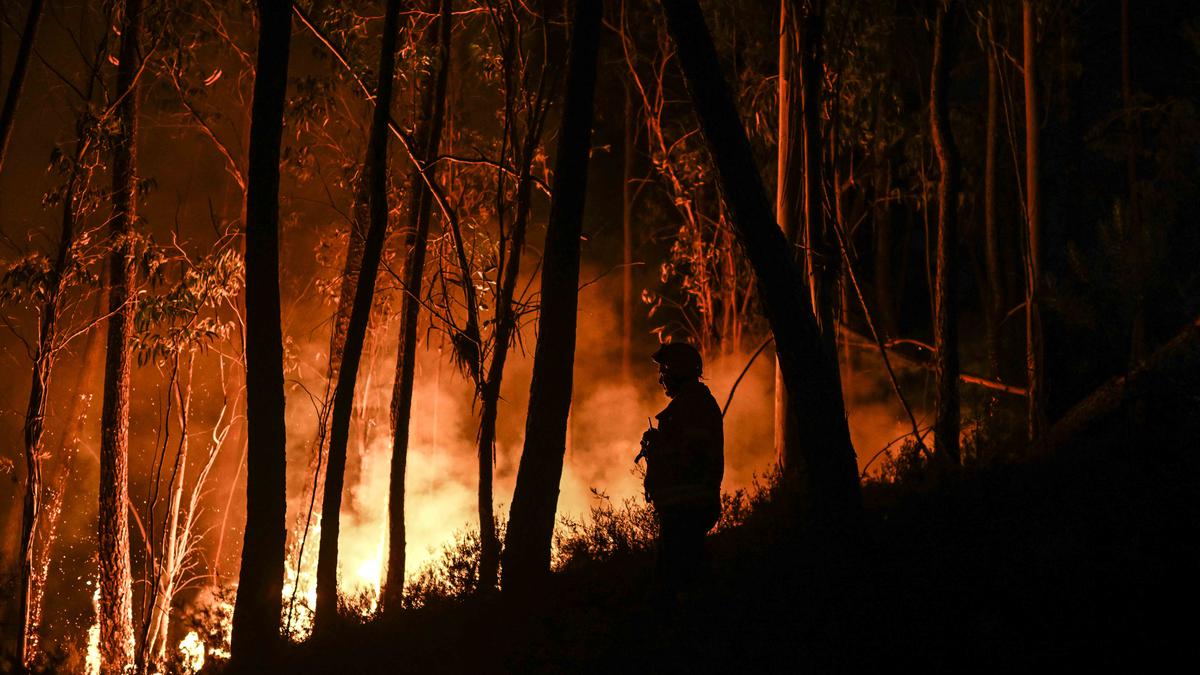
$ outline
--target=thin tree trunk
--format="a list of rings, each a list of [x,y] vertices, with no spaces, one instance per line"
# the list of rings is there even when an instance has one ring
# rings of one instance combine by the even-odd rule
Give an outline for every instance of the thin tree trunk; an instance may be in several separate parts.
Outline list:
[[[155,582],[151,600],[151,611],[145,626],[140,659],[143,670],[147,663],[160,667],[166,665],[166,642],[168,635],[170,609],[180,574],[180,568],[187,543],[182,530],[180,520],[189,449],[189,426],[192,396],[192,375],[194,368],[194,354],[188,354],[186,386],[177,377],[171,388],[177,407],[180,436],[170,480],[171,493],[160,546],[162,559],[157,568]]]
[[[498,411],[503,375],[510,344],[516,327],[516,319],[513,304],[525,240],[532,183],[528,161],[523,161],[517,189],[517,210],[510,244],[511,252],[506,263],[498,299],[493,340],[493,355],[481,393],[481,418],[478,447],[479,475],[478,509],[480,524],[480,556],[477,591],[484,594],[495,588],[499,569],[500,557],[500,543],[496,533],[493,498],[493,468]],[[523,152],[522,156],[531,160],[531,152]]]
[[[624,88],[624,103],[622,197],[622,318],[621,371],[623,382],[628,383],[632,381],[633,322],[634,307],[633,274],[633,209],[635,197],[637,193],[633,185],[634,177],[637,133],[636,126],[636,110],[630,84],[626,82]]]
[[[40,594],[35,589],[45,582],[36,572],[36,540],[42,506],[42,464],[44,457],[42,443],[51,377],[55,360],[60,303],[65,284],[65,278],[75,240],[75,222],[74,199],[77,169],[73,168],[69,179],[64,203],[59,243],[45,301],[41,313],[30,393],[23,428],[27,478],[23,505],[18,594],[21,626],[18,649],[22,663],[29,665],[38,647],[37,622]]]
[[[85,402],[91,398],[85,394],[93,371],[92,365],[103,360],[102,335],[98,328],[89,331],[81,359],[82,366],[76,369],[72,400],[66,417],[67,423],[62,432],[58,453],[58,466],[47,488],[39,516],[32,524],[38,535],[29,545],[35,547],[33,571],[28,577],[29,590],[26,617],[26,662],[36,654],[40,640],[39,634],[46,583],[63,502],[74,469],[78,451],[76,441],[85,420]],[[107,294],[97,293],[96,316],[102,315],[106,308]],[[73,222],[73,209],[67,208],[70,213]],[[102,287],[107,281],[106,276],[101,282]]]
[[[790,255],[786,239],[778,226],[727,83],[715,74],[722,72],[708,29],[696,0],[662,0],[668,27],[677,48],[683,73],[711,153],[717,165],[722,192],[729,206],[732,223],[754,270],[762,304],[773,333],[791,408],[801,431],[800,457],[804,468],[798,485],[807,515],[819,523],[832,524],[856,518],[861,508],[858,474],[840,390],[837,370],[807,302],[798,293],[803,278]]]
[[[121,673],[134,662],[134,651],[128,521],[128,447],[132,336],[134,313],[135,266],[133,241],[138,194],[137,156],[139,39],[141,27],[142,0],[127,0],[124,7],[116,93],[121,98],[115,109],[117,130],[113,152],[112,176],[113,180],[111,235],[115,246],[111,265],[108,332],[101,431],[98,535],[100,610],[99,614],[101,673]]]
[[[477,453],[479,474],[478,511],[480,526],[480,553],[476,592],[482,595],[493,591],[497,584],[500,561],[500,542],[497,535],[493,499],[493,471],[498,409],[506,360],[517,325],[518,316],[514,304],[531,208],[532,166],[540,142],[547,108],[546,89],[554,79],[545,70],[554,67],[549,64],[539,64],[543,71],[535,97],[530,102],[523,136],[517,144],[512,116],[516,115],[512,91],[514,84],[511,70],[516,63],[520,49],[513,26],[508,24],[509,53],[505,53],[506,109],[506,133],[513,135],[514,161],[519,167],[515,183],[515,208],[510,235],[506,238],[501,227],[498,276],[500,280],[495,303],[492,357],[480,389],[481,413]],[[560,54],[557,47],[561,33],[550,29],[548,20],[541,27],[547,34],[543,42],[548,54]],[[502,173],[497,180],[497,213],[503,213]],[[529,60],[521,59],[526,72],[533,66]]]
[[[823,146],[821,132],[823,73],[824,0],[807,0],[798,31],[800,60],[799,76],[802,98],[803,175],[804,241],[806,278],[813,312],[828,352],[832,355],[836,354],[836,327],[833,317],[839,256],[831,245],[831,238],[823,204],[824,177],[821,153]]]
[[[1121,0],[1121,89],[1124,114],[1125,131],[1127,135],[1126,148],[1126,173],[1128,196],[1127,215],[1129,226],[1126,238],[1133,253],[1130,261],[1132,276],[1134,280],[1135,309],[1131,327],[1130,346],[1130,366],[1134,366],[1144,357],[1146,333],[1144,286],[1145,262],[1143,255],[1148,243],[1144,229],[1137,186],[1138,182],[1137,161],[1140,134],[1133,109],[1132,58],[1130,0]]]
[[[537,342],[534,359],[524,445],[518,471],[504,547],[504,588],[520,593],[528,593],[543,584],[550,569],[550,550],[566,445],[567,426],[572,397],[574,357],[576,341],[581,232],[586,193],[597,57],[602,10],[600,0],[579,0],[573,17],[564,108],[555,165],[553,191],[544,250]]]
[[[246,234],[246,349],[247,435],[246,521],[231,641],[233,665],[249,670],[264,667],[279,644],[286,535],[286,448],[285,403],[279,274],[279,165],[290,40],[292,4],[289,0],[258,0],[259,40],[251,118],[245,214]]]
[[[417,331],[426,253],[432,213],[432,195],[426,186],[420,171],[414,169],[410,177],[409,223],[410,235],[405,272],[405,286],[401,309],[402,322],[390,411],[393,439],[389,492],[389,538],[388,561],[382,604],[385,611],[402,607],[406,562],[405,481],[416,363]],[[421,161],[427,165],[438,155],[446,114],[446,98],[451,50],[452,0],[442,0],[437,32],[430,30],[430,41],[439,54],[438,67],[424,87],[420,127],[416,133]]]
[[[934,431],[935,447],[940,456],[951,466],[959,463],[960,416],[958,382],[959,369],[957,311],[957,207],[959,175],[959,159],[949,115],[949,84],[950,58],[947,43],[950,33],[946,24],[953,24],[957,8],[956,0],[946,0],[937,8],[930,89],[930,115],[932,139],[939,166],[938,199],[938,220],[934,296],[934,366],[936,386]]]
[[[3,168],[16,112],[22,92],[44,3],[44,0],[31,0],[12,72],[10,76],[6,96],[0,114],[0,172]]]
[[[1026,140],[1026,160],[1027,242],[1025,280],[1026,308],[1026,363],[1028,402],[1027,431],[1031,441],[1039,436],[1044,422],[1044,413],[1042,385],[1042,331],[1040,313],[1040,268],[1041,212],[1039,169],[1039,129],[1035,48],[1035,18],[1032,0],[1023,0],[1023,54]]]
[[[986,313],[987,347],[991,376],[1000,377],[1000,324],[1003,318],[1004,295],[1000,268],[998,235],[996,219],[996,206],[998,131],[1000,98],[999,85],[999,64],[995,54],[995,41],[992,11],[990,6],[987,20],[987,34],[985,46],[987,66],[987,77],[984,186],[984,208],[986,291],[987,302]]]
[[[317,602],[313,631],[325,633],[336,620],[338,609],[337,577],[340,510],[350,424],[356,381],[374,294],[374,289],[388,224],[387,171],[388,124],[393,87],[396,40],[399,22],[400,0],[388,0],[386,6],[374,109],[366,162],[369,185],[369,205],[370,221],[358,275],[355,297],[347,330],[345,347],[334,395],[329,451],[321,513],[321,530],[317,574]]]
[[[776,202],[776,218],[789,246],[789,253],[795,260],[797,248],[801,242],[806,213],[804,200],[805,188],[803,93],[800,74],[803,25],[799,0],[780,0],[778,136]],[[798,461],[799,445],[797,421],[788,415],[789,403],[782,370],[777,358],[775,368],[774,437],[777,462],[782,466],[794,465]]]

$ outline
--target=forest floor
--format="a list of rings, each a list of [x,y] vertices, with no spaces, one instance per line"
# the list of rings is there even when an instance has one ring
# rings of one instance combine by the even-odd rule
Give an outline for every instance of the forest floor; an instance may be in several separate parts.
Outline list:
[[[292,648],[285,656],[286,672],[842,672],[912,665],[936,672],[1037,671],[1094,666],[1147,672],[1181,657],[1195,664],[1199,641],[1195,637],[1200,561],[1197,421],[1187,408],[1173,407],[1135,424],[1124,417],[1052,458],[998,464],[935,483],[871,485],[864,490],[865,513],[861,530],[837,545],[794,527],[778,502],[761,502],[742,524],[709,537],[710,569],[703,587],[668,610],[653,602],[652,552],[630,553],[591,563],[575,564],[554,576],[551,588],[536,608],[515,609],[502,596],[438,604],[338,630],[335,636]]]

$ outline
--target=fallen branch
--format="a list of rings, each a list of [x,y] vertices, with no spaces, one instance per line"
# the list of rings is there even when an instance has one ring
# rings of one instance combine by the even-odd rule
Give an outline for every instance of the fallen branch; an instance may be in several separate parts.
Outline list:
[[[1027,396],[1027,390],[1023,387],[1018,387],[975,375],[960,373],[959,377],[960,381],[989,389],[1023,397]],[[897,349],[895,345],[913,341],[903,341],[891,340],[885,344],[887,352],[906,365],[926,369],[933,369],[933,363],[916,358]],[[869,351],[878,351],[878,345],[847,326],[843,324],[842,331],[847,334],[854,338],[840,340],[846,346]]]
[[[1054,451],[1062,448],[1073,439],[1121,409],[1127,401],[1141,397],[1163,378],[1183,370],[1200,366],[1200,317],[1196,317],[1173,338],[1126,374],[1113,377],[1067,411],[1050,429],[1041,445],[1043,451]]]

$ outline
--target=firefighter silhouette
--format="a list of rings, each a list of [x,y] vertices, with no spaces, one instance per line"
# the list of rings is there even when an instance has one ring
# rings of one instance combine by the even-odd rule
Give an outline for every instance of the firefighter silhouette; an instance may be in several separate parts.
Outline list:
[[[705,562],[704,538],[720,516],[720,487],[724,469],[722,416],[720,408],[707,386],[700,381],[703,369],[701,356],[695,348],[685,343],[669,343],[661,346],[651,357],[659,368],[659,382],[671,402],[656,416],[658,427],[651,426],[643,435],[640,457],[646,459],[645,496],[654,508],[660,527],[656,567],[656,586],[670,594],[688,590],[695,584]]]

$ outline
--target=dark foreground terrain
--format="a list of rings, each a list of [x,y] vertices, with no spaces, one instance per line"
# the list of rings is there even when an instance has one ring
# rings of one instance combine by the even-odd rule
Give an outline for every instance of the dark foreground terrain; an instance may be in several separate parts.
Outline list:
[[[1169,405],[1142,407],[1111,421],[1053,457],[998,464],[953,478],[867,486],[862,529],[840,544],[797,530],[779,499],[761,501],[740,525],[710,537],[711,571],[704,587],[672,608],[653,602],[650,552],[635,552],[575,563],[554,578],[551,590],[533,607],[516,608],[504,597],[432,604],[399,617],[341,628],[335,637],[296,647],[285,656],[282,672],[832,672],[916,665],[933,672],[1040,671],[1052,669],[1153,672],[1172,662],[1174,670],[1197,661],[1198,583],[1196,400],[1174,398]]]

